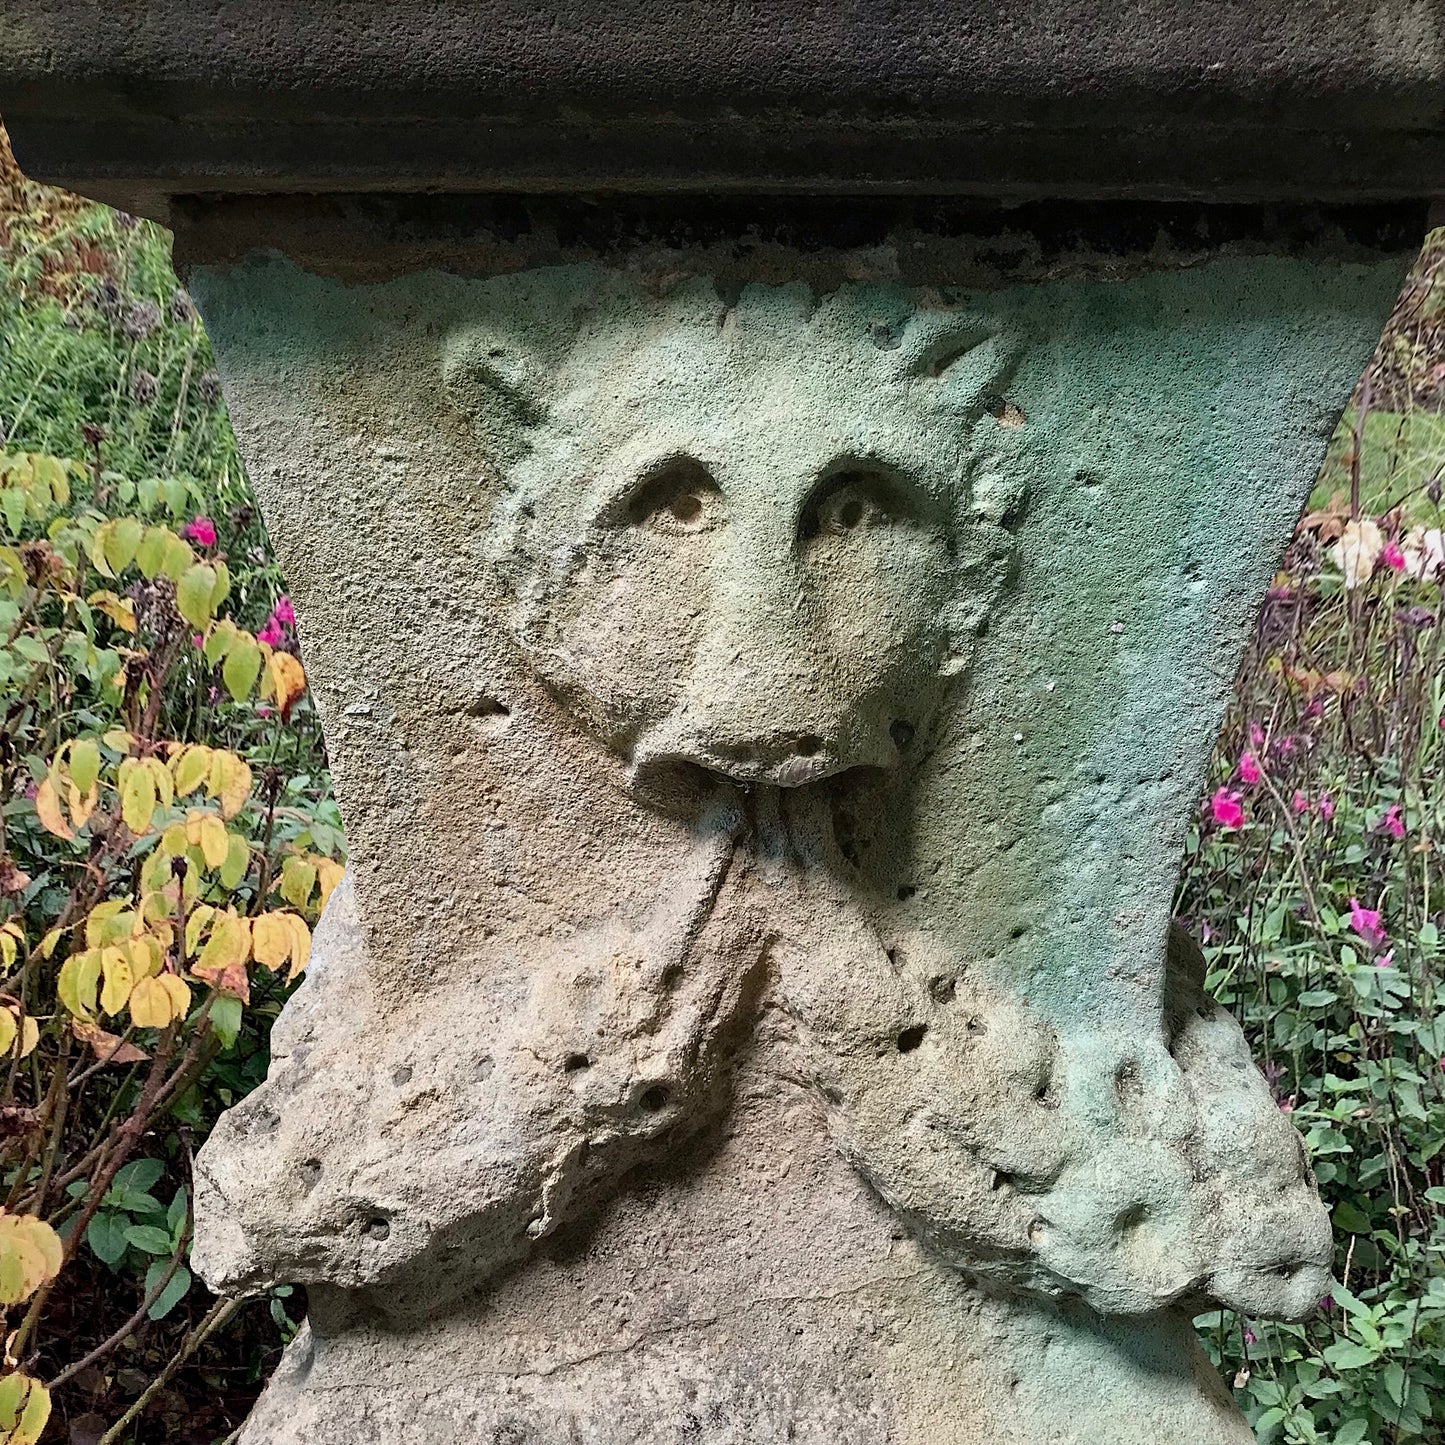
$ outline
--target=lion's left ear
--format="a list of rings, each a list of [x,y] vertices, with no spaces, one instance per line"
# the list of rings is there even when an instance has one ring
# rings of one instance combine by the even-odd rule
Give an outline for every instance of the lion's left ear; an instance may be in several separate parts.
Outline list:
[[[443,357],[443,377],[447,395],[455,408],[470,417],[478,433],[494,455],[515,455],[525,449],[525,433],[547,415],[543,369],[512,342],[506,342],[484,327],[471,327],[448,336]]]

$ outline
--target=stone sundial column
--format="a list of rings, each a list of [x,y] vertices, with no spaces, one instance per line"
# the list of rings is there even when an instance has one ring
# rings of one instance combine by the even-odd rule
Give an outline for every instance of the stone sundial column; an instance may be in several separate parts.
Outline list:
[[[269,1080],[223,1119],[197,1162],[196,1268],[221,1292],[304,1281],[312,1310],[241,1438],[248,1445],[482,1441],[505,1445],[1046,1445],[1222,1445],[1251,1438],[1188,1323],[1201,1308],[1298,1319],[1327,1291],[1332,1241],[1302,1148],[1168,915],[1183,837],[1255,607],[1398,287],[1445,144],[1412,97],[1445,76],[1441,20],[1430,5],[1346,66],[1300,2],[1268,0],[1251,12],[1145,4],[1122,30],[1075,6],[1026,5],[1003,34],[992,6],[756,8],[496,4],[151,6],[141,24],[53,2],[6,17],[7,124],[29,172],[165,219],[216,349],[232,417],[294,598],[352,853],[299,991],[276,1026]],[[47,25],[78,36],[59,60]]]

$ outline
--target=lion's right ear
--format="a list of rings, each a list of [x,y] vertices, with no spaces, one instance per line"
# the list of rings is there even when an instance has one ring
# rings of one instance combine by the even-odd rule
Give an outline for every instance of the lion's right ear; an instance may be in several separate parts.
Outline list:
[[[532,360],[485,328],[475,327],[453,333],[447,340],[443,360],[443,376],[447,394],[454,408],[470,417],[479,435],[494,455],[515,455],[526,449],[525,433],[544,418],[546,410],[542,371]]]

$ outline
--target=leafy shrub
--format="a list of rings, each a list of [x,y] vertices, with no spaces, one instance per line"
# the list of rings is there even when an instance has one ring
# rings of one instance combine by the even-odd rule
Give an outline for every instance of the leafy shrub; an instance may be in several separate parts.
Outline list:
[[[0,1379],[0,1445],[39,1440],[56,1399],[107,1411],[104,1440],[120,1440],[142,1407],[175,1414],[164,1387],[238,1305],[209,1299],[185,1266],[191,1226],[189,1168],[194,1139],[264,1074],[268,1027],[309,953],[310,927],[340,875],[342,839],[298,652],[294,617],[246,489],[204,336],[156,229],[12,179],[0,258],[0,318],[9,346],[0,378],[0,1122],[0,1293],[10,1372]],[[273,1344],[293,1328],[278,1290],[266,1322]],[[255,1390],[251,1381],[220,1415],[230,1425]],[[201,1412],[184,1401],[182,1431],[196,1439]]]
[[[1262,1440],[1378,1445],[1440,1438],[1445,1372],[1445,1019],[1440,1012],[1445,882],[1434,867],[1445,839],[1439,776],[1445,742],[1441,658],[1445,562],[1439,508],[1445,449],[1407,454],[1397,469],[1377,454],[1403,432],[1402,417],[1375,422],[1368,380],[1332,451],[1344,466],[1324,481],[1350,488],[1332,497],[1318,494],[1268,595],[1214,763],[1209,795],[1190,837],[1178,908],[1204,947],[1214,994],[1242,1019],[1281,1106],[1299,1125],[1336,1228],[1338,1284],[1304,1325],[1268,1325],[1214,1313],[1199,1321]],[[1365,495],[1391,509],[1373,517],[1361,510],[1363,473]]]

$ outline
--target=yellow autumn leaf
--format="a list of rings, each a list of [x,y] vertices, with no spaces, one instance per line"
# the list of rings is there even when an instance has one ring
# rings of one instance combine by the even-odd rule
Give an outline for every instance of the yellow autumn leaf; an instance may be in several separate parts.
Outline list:
[[[25,1058],[37,1047],[39,1039],[39,1023],[15,1005],[7,1005],[0,1009],[0,1054],[8,1053],[19,1037],[19,1057]]]
[[[133,602],[107,590],[102,590],[91,594],[86,600],[88,605],[101,612],[125,632],[135,634],[137,626]]]
[[[125,729],[116,727],[109,730],[102,735],[101,741],[110,749],[123,755],[129,754],[134,744],[133,736]]]
[[[51,1413],[51,1402],[48,1390],[39,1381],[18,1373],[13,1373],[0,1380],[0,1445],[36,1445],[45,1429]]]
[[[235,754],[217,749],[213,754],[208,784],[208,795],[220,801],[224,818],[231,819],[240,811],[249,797],[253,780],[250,766]]]
[[[303,856],[292,853],[283,860],[278,891],[284,899],[298,909],[305,909],[317,879],[317,868]]]
[[[190,793],[207,781],[211,768],[211,748],[198,744],[188,746],[175,756],[172,763],[176,793],[183,796]]]
[[[279,969],[286,961],[290,953],[292,936],[285,914],[281,912],[267,912],[259,915],[252,920],[252,950],[255,961],[272,969]]]
[[[96,905],[86,917],[85,932],[87,947],[94,948],[126,939],[134,932],[136,920],[127,898],[107,900]]]
[[[82,794],[73,781],[67,785],[67,800],[72,822],[76,829],[84,827],[94,812],[99,800],[98,784],[92,783],[87,791]]]
[[[344,874],[344,865],[331,859],[317,857],[315,863],[320,893],[319,897],[318,910],[324,910],[332,893]]]
[[[168,826],[162,833],[159,845],[152,856],[157,856],[166,860],[169,875],[169,860],[185,853],[189,845],[188,826],[183,823],[175,823]]]
[[[10,1214],[0,1209],[0,1303],[8,1305],[19,1303],[28,1298],[43,1284],[57,1275],[63,1262],[63,1248],[58,1237],[49,1225],[35,1216]]]
[[[172,973],[161,973],[156,980],[165,988],[171,999],[172,1017],[178,1019],[184,1019],[190,1009],[192,1000],[189,987],[184,980]]]
[[[51,833],[66,840],[73,840],[75,835],[62,813],[59,793],[52,778],[48,776],[38,785],[34,801],[36,814],[43,826]]]
[[[227,831],[221,818],[216,814],[207,812],[201,815],[197,830],[197,841],[208,868],[218,868],[225,862],[229,847]]]
[[[215,908],[203,904],[193,910],[187,920],[185,936],[185,950],[188,955],[194,955],[199,945],[201,936],[206,931],[217,912]]]
[[[304,971],[308,965],[311,948],[311,934],[304,920],[297,915],[289,912],[281,914],[291,931],[290,955],[291,962],[287,975],[289,980]]]
[[[131,833],[139,837],[148,831],[156,803],[155,781],[150,769],[140,760],[128,757],[121,765],[119,779],[122,819]]]
[[[175,788],[172,773],[164,761],[158,757],[152,756],[144,760],[144,765],[150,773],[154,783],[158,805],[162,809],[168,809],[173,803],[175,796]]]
[[[100,994],[100,1007],[107,1016],[117,1014],[125,1007],[134,983],[134,975],[127,949],[114,945],[101,949],[101,963],[103,982]]]
[[[159,977],[143,977],[135,983],[128,998],[132,1022],[139,1028],[165,1028],[172,1020],[174,1012],[171,994]]]
[[[49,930],[41,941],[38,951],[41,957],[48,960],[53,956],[54,951],[65,931],[59,928]]]
[[[24,934],[21,925],[17,919],[12,917],[0,925],[0,966],[7,974],[15,966],[20,951],[24,946]]]
[[[306,690],[305,675],[301,664],[295,656],[287,652],[273,651],[268,661],[268,670],[276,703],[283,720],[289,720],[290,709]]]
[[[57,994],[62,1004],[74,1015],[87,1019],[94,1019],[101,968],[100,950],[92,948],[70,956],[61,967],[57,981]]]
[[[0,1008],[0,1054],[8,1054],[16,1039],[18,1032],[18,1024],[15,1014],[8,1008]]]
[[[151,934],[141,934],[129,940],[126,946],[133,974],[137,980],[152,976],[160,972],[163,962],[163,948],[159,938]]]

